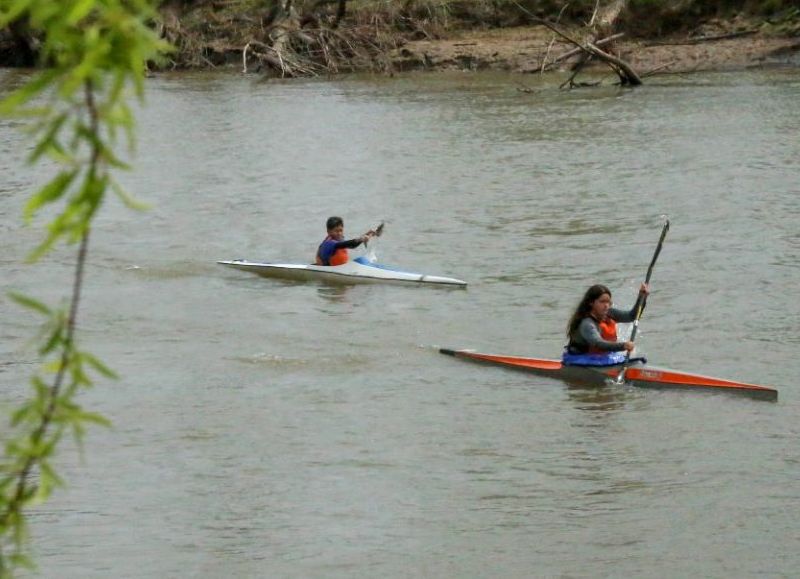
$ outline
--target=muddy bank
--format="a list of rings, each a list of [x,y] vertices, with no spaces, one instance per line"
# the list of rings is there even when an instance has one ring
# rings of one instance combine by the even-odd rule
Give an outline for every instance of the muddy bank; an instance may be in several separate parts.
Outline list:
[[[537,73],[544,62],[553,62],[556,57],[574,48],[540,25],[482,31],[462,32],[446,39],[409,41],[391,54],[392,66],[400,70],[469,70],[492,69],[523,73]],[[696,37],[680,34],[651,40],[623,38],[614,42],[613,51],[643,74],[653,71],[664,73],[684,73],[700,71],[740,70],[755,67],[783,65],[800,66],[800,38],[771,36],[755,32],[738,35],[714,34],[707,37]],[[569,68],[570,61],[559,63],[558,68]],[[594,67],[604,66],[598,63]]]

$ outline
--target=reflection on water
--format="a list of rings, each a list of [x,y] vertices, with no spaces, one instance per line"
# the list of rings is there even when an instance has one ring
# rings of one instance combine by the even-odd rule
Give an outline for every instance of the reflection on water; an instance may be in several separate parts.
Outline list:
[[[593,411],[609,411],[618,410],[624,408],[628,399],[632,397],[632,393],[622,385],[611,384],[599,385],[582,384],[570,381],[566,384],[569,398],[574,404],[575,409]]]
[[[317,294],[323,299],[332,302],[348,302],[348,293],[352,291],[353,287],[352,285],[321,285],[317,290]]]

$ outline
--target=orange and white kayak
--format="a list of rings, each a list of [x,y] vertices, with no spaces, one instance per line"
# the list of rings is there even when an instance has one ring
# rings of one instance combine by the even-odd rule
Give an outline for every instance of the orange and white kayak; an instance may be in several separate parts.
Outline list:
[[[641,361],[636,361],[627,366],[624,376],[626,384],[641,388],[660,389],[697,390],[738,394],[764,400],[777,401],[779,391],[770,387],[653,367]],[[469,350],[456,350],[441,348],[440,353],[477,362],[532,372],[537,375],[560,379],[572,384],[591,385],[603,385],[615,380],[623,368],[622,364],[606,366],[588,366],[566,365],[560,360],[521,357],[480,353]]]

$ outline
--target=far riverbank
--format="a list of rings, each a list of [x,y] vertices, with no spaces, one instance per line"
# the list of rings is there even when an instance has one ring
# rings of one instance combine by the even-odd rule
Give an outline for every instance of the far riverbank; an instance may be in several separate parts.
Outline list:
[[[173,1],[164,5],[162,32],[177,48],[170,65],[176,68],[239,67],[246,71],[281,76],[308,76],[367,71],[389,73],[412,70],[500,70],[523,73],[537,73],[545,63],[549,70],[571,68],[576,58],[553,63],[561,55],[575,48],[573,44],[541,24],[539,19],[555,22],[571,38],[584,42],[599,28],[586,26],[597,19],[596,3],[578,1],[548,12],[544,2],[502,1],[489,6],[477,0],[432,4],[419,0],[401,5],[394,3],[294,3],[286,12],[278,2],[266,11],[264,5],[242,0],[223,3],[201,1],[189,4]],[[622,7],[596,38],[615,36],[603,49],[630,63],[640,74],[735,70],[779,65],[800,67],[800,10],[775,3],[772,11],[750,4],[750,11],[719,8],[709,13],[711,3],[681,2],[642,2],[618,0],[602,4]]]

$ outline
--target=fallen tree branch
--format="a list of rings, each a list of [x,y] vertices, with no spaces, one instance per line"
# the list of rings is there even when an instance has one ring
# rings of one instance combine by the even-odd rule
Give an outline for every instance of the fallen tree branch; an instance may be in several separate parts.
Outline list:
[[[561,54],[548,63],[546,62],[534,69],[526,72],[536,73],[537,72],[544,72],[549,68],[560,62],[585,51],[583,47],[578,47]],[[611,42],[625,36],[625,33],[618,33],[602,39],[594,43],[597,46],[602,46]]]
[[[639,76],[628,63],[617,57],[605,52],[592,43],[588,43],[587,46],[591,52],[605,61],[614,65],[625,74],[623,75],[617,71],[623,85],[627,84],[631,86],[638,86],[643,84],[641,79]]]
[[[543,25],[566,40],[584,53],[586,57],[575,66],[575,72],[567,82],[570,87],[579,86],[585,86],[574,83],[574,79],[577,73],[582,69],[592,56],[597,57],[608,65],[618,76],[623,86],[637,86],[643,84],[639,76],[627,62],[600,49],[596,43],[588,42],[584,44],[576,40],[562,31],[557,26],[546,20],[538,17],[513,0],[512,2],[536,22]],[[625,0],[617,0],[607,10],[601,20],[601,24],[607,27],[611,24],[625,4]]]

